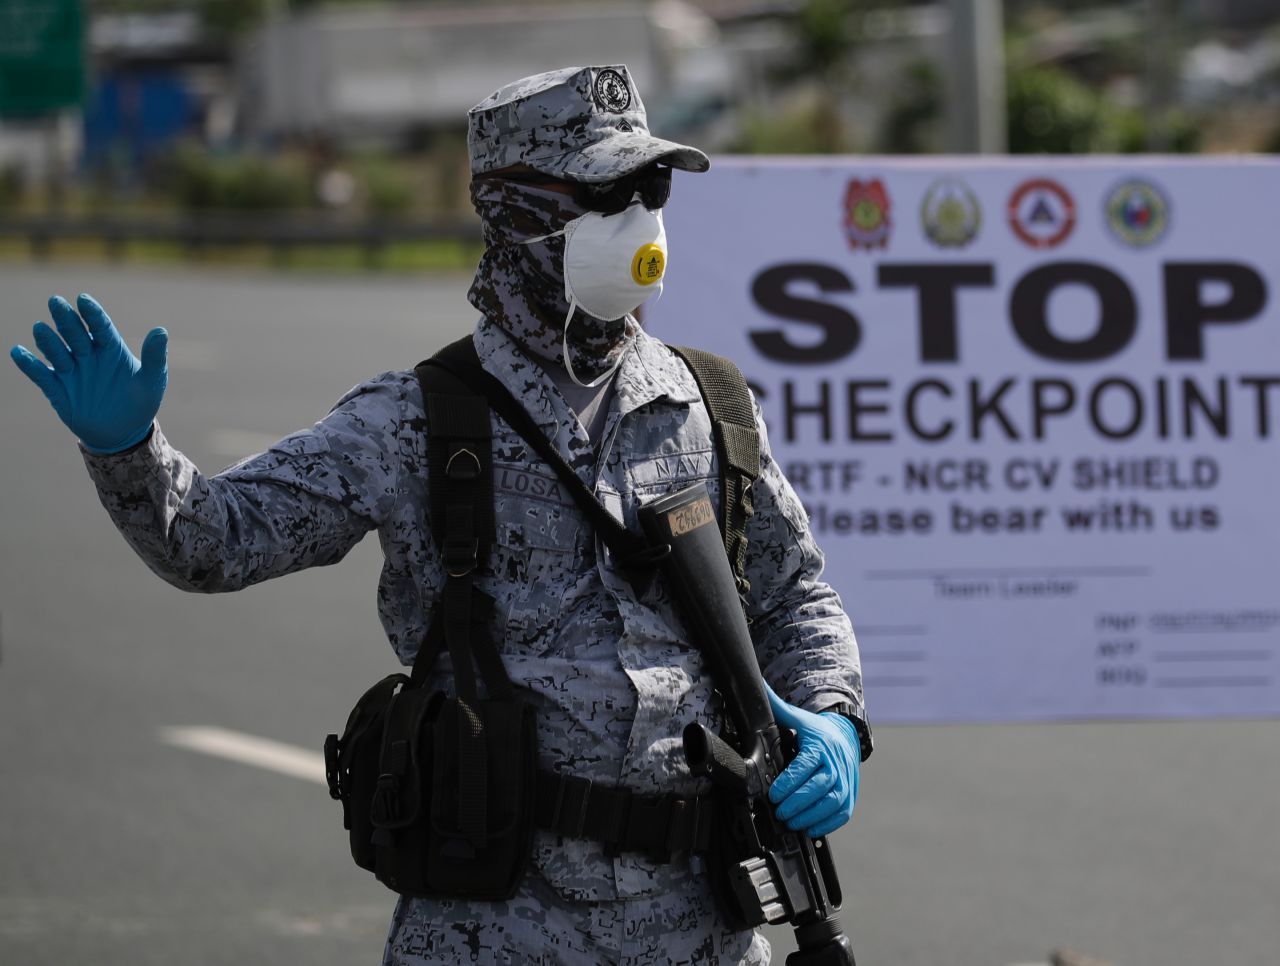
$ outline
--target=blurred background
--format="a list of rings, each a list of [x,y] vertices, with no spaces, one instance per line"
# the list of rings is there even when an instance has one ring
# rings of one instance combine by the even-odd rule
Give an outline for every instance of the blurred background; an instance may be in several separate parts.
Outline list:
[[[1272,0],[942,0],[656,0],[652,2],[404,3],[329,0],[4,0],[0,4],[0,255],[63,253],[154,259],[189,257],[344,267],[434,268],[473,265],[477,230],[466,197],[465,114],[497,81],[571,63],[627,63],[643,92],[653,130],[717,154],[1280,152],[1280,5]]]
[[[0,0],[0,314],[9,343],[26,342],[49,294],[90,291],[106,305],[135,349],[153,323],[170,328],[172,378],[161,419],[172,442],[209,473],[317,419],[357,380],[410,365],[474,324],[465,295],[480,250],[479,225],[468,204],[465,111],[507,80],[569,64],[627,63],[643,95],[654,132],[720,154],[1280,153],[1280,4],[1275,0],[865,2],[861,0],[674,0],[516,4],[228,0]],[[39,393],[12,369],[0,387],[0,801],[0,965],[376,963],[394,898],[350,863],[338,812],[311,769],[326,732],[339,729],[362,688],[394,667],[374,612],[380,550],[368,539],[343,562],[219,599],[175,593],[127,550],[95,498],[77,450]],[[1021,966],[1102,962],[1115,966],[1275,966],[1280,948],[1280,722],[1272,720],[879,727],[853,826],[832,840],[848,897],[844,918],[863,966]],[[265,769],[194,752],[171,730],[194,725],[281,743]],[[773,929],[777,963],[791,946],[789,930]]]

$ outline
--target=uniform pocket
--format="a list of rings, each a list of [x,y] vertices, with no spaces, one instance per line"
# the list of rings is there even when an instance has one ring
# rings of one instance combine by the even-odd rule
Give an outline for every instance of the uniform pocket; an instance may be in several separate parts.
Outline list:
[[[712,480],[715,469],[713,458],[714,450],[706,448],[626,460],[626,474],[632,489],[638,490],[647,499],[675,492],[692,484]]]
[[[494,462],[494,488],[496,535],[498,545],[514,552],[540,550],[564,553],[576,552],[582,521],[581,516],[564,484],[552,474]]]
[[[510,601],[503,652],[541,655],[553,649],[564,600],[575,580],[584,550],[579,544],[585,533],[583,518],[558,479],[526,468],[494,463],[496,539],[493,550],[492,570],[494,577],[493,595],[499,602]]]
[[[644,504],[700,483],[705,484],[718,516],[720,503],[719,484],[713,450],[709,448],[627,460],[625,468],[629,491],[622,495],[625,524],[634,531],[639,531],[638,510]]]

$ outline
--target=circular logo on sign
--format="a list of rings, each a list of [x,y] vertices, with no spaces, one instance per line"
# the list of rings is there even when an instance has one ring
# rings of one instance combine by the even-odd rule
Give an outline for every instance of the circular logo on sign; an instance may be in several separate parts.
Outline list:
[[[1163,236],[1169,224],[1169,204],[1163,192],[1151,182],[1139,179],[1132,179],[1121,183],[1112,190],[1105,201],[1104,209],[1108,226],[1114,235],[1124,243],[1137,247],[1143,247],[1153,244]]]
[[[1008,216],[1011,228],[1020,240],[1036,249],[1052,248],[1064,241],[1073,231],[1076,219],[1075,203],[1070,194],[1058,182],[1048,179],[1032,179],[1019,186],[1009,199]]]
[[[934,182],[925,194],[921,208],[921,217],[924,233],[929,240],[941,247],[962,247],[974,239],[981,225],[981,212],[977,196],[966,184],[956,178],[943,178]]]
[[[665,251],[655,243],[647,243],[637,250],[631,261],[632,278],[638,284],[642,286],[650,285],[662,278],[665,270]]]
[[[846,236],[852,249],[886,247],[891,230],[890,211],[890,200],[883,182],[877,178],[864,181],[855,178],[850,180],[846,191],[844,224]]]
[[[602,108],[610,112],[621,113],[629,108],[631,101],[631,95],[626,81],[618,71],[610,68],[600,71],[595,80],[594,91],[596,99]]]

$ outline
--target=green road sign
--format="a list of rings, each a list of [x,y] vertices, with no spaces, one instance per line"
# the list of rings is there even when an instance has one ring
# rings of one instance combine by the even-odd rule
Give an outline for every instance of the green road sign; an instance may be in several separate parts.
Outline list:
[[[85,65],[84,20],[81,0],[0,0],[0,116],[38,116],[81,102],[85,87]]]

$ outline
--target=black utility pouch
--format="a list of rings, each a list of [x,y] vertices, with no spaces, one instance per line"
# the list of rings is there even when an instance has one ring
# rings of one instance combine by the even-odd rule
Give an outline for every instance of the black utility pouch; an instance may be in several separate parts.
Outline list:
[[[495,900],[514,896],[530,861],[535,823],[536,721],[533,707],[521,699],[468,701],[410,687],[390,694],[381,681],[357,708],[338,748],[351,753],[352,765],[343,772],[344,810],[349,819],[353,859],[395,892],[413,896],[435,896]]]
[[[394,696],[388,708],[370,803],[371,844],[374,857],[372,868],[379,880],[396,892],[424,896],[430,890],[423,870],[430,837],[427,819],[432,793],[432,715],[445,699],[443,692],[406,689]]]
[[[514,896],[526,870],[531,854],[535,826],[536,724],[534,708],[522,699],[467,701],[461,698],[444,701],[434,723],[432,787],[436,790],[430,809],[431,834],[427,859],[427,878],[434,892],[479,899],[506,899]]]
[[[342,803],[344,829],[348,830],[352,857],[358,866],[370,871],[375,869],[375,855],[372,843],[373,828],[371,808],[378,777],[387,710],[397,689],[409,684],[410,678],[398,672],[386,677],[369,689],[357,703],[350,714],[341,738],[334,734],[328,735],[324,748],[327,780],[331,797]]]
[[[459,696],[424,687],[428,671],[445,642],[444,620],[438,616],[409,677],[394,673],[370,688],[353,709],[341,739],[331,734],[325,744],[326,770],[331,796],[342,802],[354,861],[395,892],[411,896],[501,900],[514,896],[530,862],[535,825],[537,757],[535,709],[515,692],[491,642],[479,635],[468,643],[480,652],[488,695],[479,698],[470,655],[457,645],[452,649]],[[487,614],[492,602],[477,592],[472,607],[479,616]]]

